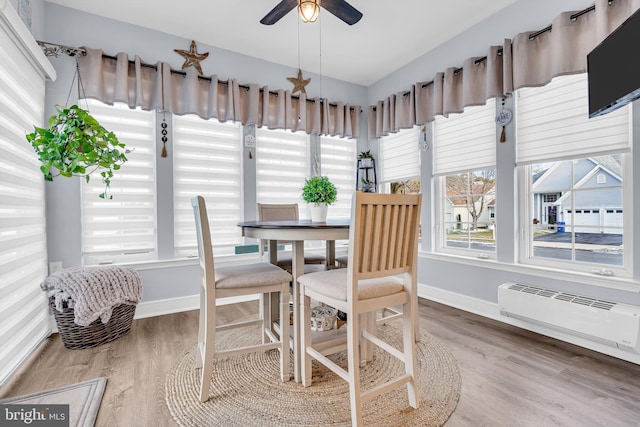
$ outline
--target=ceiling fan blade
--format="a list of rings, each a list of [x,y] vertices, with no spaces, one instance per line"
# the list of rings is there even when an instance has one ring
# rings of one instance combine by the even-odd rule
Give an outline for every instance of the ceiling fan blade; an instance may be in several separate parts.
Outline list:
[[[342,20],[349,25],[352,25],[356,23],[362,18],[363,14],[353,7],[348,3],[344,0],[321,0],[321,6],[337,17]]]
[[[282,0],[267,14],[259,22],[266,25],[272,25],[278,21],[298,5],[298,0]]]

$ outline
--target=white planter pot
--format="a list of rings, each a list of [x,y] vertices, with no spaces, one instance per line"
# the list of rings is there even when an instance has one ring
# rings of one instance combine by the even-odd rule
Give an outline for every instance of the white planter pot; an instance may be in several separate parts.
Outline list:
[[[360,163],[361,167],[367,167],[365,168],[372,167],[373,163],[371,158],[360,158],[361,162]]]
[[[326,222],[327,215],[328,209],[328,205],[324,204],[320,205],[308,204],[311,216],[311,222]]]

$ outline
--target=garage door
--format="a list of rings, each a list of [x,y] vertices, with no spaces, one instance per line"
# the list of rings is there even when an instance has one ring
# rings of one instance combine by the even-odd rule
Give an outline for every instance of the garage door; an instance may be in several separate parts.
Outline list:
[[[604,210],[604,233],[611,234],[623,234],[622,225],[623,227],[623,220],[622,209],[608,208]]]
[[[564,216],[566,224],[566,232],[572,231],[583,233],[595,233],[618,234],[623,234],[623,210],[620,208],[604,208],[600,209],[577,209],[573,211],[569,209],[564,211]],[[571,229],[572,221],[575,221],[575,228]]]
[[[565,211],[565,220],[567,227],[566,231],[573,231],[577,233],[598,233],[602,232],[600,218],[601,209],[578,209],[572,210],[570,209]],[[573,229],[570,227],[574,225]]]

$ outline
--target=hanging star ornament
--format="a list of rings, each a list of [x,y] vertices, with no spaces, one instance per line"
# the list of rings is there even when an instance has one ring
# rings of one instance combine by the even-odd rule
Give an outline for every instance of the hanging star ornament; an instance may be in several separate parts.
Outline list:
[[[197,53],[196,42],[192,40],[189,51],[185,51],[187,50],[174,49],[174,51],[184,57],[185,61],[182,67],[183,70],[191,66],[194,66],[200,75],[204,75],[201,67],[200,62],[204,60],[209,56],[209,52],[201,54]]]
[[[299,68],[297,78],[291,77],[287,77],[287,80],[294,84],[294,89],[292,90],[292,94],[295,94],[296,92],[300,92],[306,95],[306,93],[305,86],[309,84],[311,80],[311,78],[305,79],[303,79],[302,72]]]

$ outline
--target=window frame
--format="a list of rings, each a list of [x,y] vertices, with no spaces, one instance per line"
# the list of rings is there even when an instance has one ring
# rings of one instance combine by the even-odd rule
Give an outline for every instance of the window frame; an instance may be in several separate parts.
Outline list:
[[[87,211],[95,210],[101,205],[108,207],[120,203],[118,197],[121,193],[124,197],[131,186],[126,186],[131,180],[120,180],[118,175],[126,175],[128,163],[114,173],[113,181],[110,187],[110,192],[114,198],[110,200],[98,198],[98,193],[105,190],[99,173],[93,174],[89,182],[81,181],[80,190],[81,239],[82,251],[81,261],[83,266],[123,264],[156,261],[158,257],[158,243],[157,232],[158,222],[157,181],[156,116],[154,112],[132,109],[125,104],[119,102],[112,105],[106,104],[94,99],[79,99],[79,105],[87,110],[100,121],[100,117],[103,113],[120,122],[122,129],[116,129],[107,122],[110,120],[101,120],[106,127],[113,131],[126,146],[126,139],[137,141],[136,136],[142,133],[131,132],[129,126],[136,127],[130,122],[136,122],[141,119],[125,116],[130,112],[146,117],[149,123],[148,136],[150,163],[151,187],[153,192],[152,199],[152,217],[153,225],[152,230],[147,227],[147,232],[151,232],[153,237],[145,239],[153,246],[149,248],[137,247],[137,248],[101,251],[87,249],[88,244],[92,239],[86,235],[90,222],[86,221]],[[131,148],[131,143],[126,147],[132,151],[126,155],[131,165],[138,163],[135,147]],[[135,209],[125,207],[119,211],[125,216]],[[125,239],[127,228],[123,227],[118,230],[126,232],[119,237]],[[139,201],[128,201],[135,205]],[[121,218],[115,223],[124,222]],[[124,188],[123,193],[118,190]],[[120,187],[123,182],[125,187]]]
[[[378,139],[379,143],[379,156],[380,160],[379,165],[379,171],[380,176],[378,184],[383,192],[389,193],[391,189],[391,184],[397,182],[405,182],[411,180],[421,180],[421,160],[420,151],[418,146],[420,127],[414,125],[412,128],[402,129],[395,133],[384,136]],[[413,142],[413,146],[415,150],[415,156],[417,160],[417,164],[412,164],[408,170],[415,171],[415,167],[417,166],[417,173],[409,174],[398,176],[393,176],[391,180],[386,176],[389,172],[387,171],[395,172],[395,170],[390,169],[384,164],[390,159],[385,159],[385,151],[382,146],[384,145],[385,141],[390,139],[393,140],[410,140],[409,135],[411,133],[415,133],[415,139]],[[409,149],[405,155],[407,155],[411,150]]]
[[[445,204],[449,202],[446,192],[446,178],[449,176],[470,173],[474,173],[485,170],[494,169],[494,201],[498,198],[495,190],[497,187],[497,167],[492,168],[453,173],[449,175],[436,176],[433,178],[435,181],[435,218],[436,222],[435,251],[442,254],[448,254],[466,257],[497,260],[497,236],[496,234],[497,214],[494,203],[493,208],[494,218],[491,218],[491,214],[488,203],[485,208],[490,218],[489,219],[493,224],[493,228],[489,227],[487,229],[492,230],[494,235],[494,251],[484,251],[479,249],[450,247],[446,245],[447,240],[446,231],[447,231],[445,213],[446,208]]]
[[[527,266],[533,266],[551,269],[559,269],[575,273],[581,273],[596,274],[604,276],[612,276],[627,279],[633,279],[633,210],[632,159],[631,153],[623,153],[622,188],[623,214],[623,233],[622,237],[624,251],[623,262],[621,266],[617,265],[598,263],[591,263],[574,260],[556,260],[552,258],[538,257],[533,256],[533,219],[532,215],[533,209],[533,198],[530,190],[532,186],[532,175],[531,171],[532,165],[517,166],[517,175],[518,179],[517,190],[520,196],[518,205],[519,213],[519,243],[516,264]],[[576,159],[558,160],[565,161]],[[580,159],[589,157],[580,157]]]
[[[625,134],[624,128],[620,128],[614,121],[624,117],[624,113],[617,111],[615,116],[605,116],[596,120],[609,120],[608,126],[615,126],[617,139],[613,139],[607,149],[602,149],[602,143],[594,145],[591,141],[597,141],[593,136],[596,132],[591,123],[587,125],[591,131],[589,144],[576,144],[577,139],[568,133],[570,145],[561,152],[554,150],[542,151],[547,157],[532,155],[530,151],[531,141],[528,137],[525,143],[525,155],[520,151],[516,151],[516,167],[518,203],[518,248],[515,264],[566,271],[570,273],[620,277],[624,279],[633,279],[633,156],[633,133],[634,123],[633,104],[627,104],[626,149],[620,136]],[[559,260],[534,256],[533,235],[533,201],[531,168],[533,164],[554,163],[618,154],[623,156],[622,165],[623,243],[624,253],[622,266],[600,263],[592,263],[574,260]],[[557,84],[555,88],[540,87],[541,92],[554,100],[554,108],[562,102],[561,97],[567,97],[572,108],[584,115],[588,115],[588,98],[586,74],[555,77],[550,84]],[[518,125],[522,118],[518,108],[521,96],[517,91],[514,95],[515,101],[514,123],[516,130],[516,145],[519,133]],[[575,90],[581,85],[583,89],[582,98],[573,98],[566,95],[570,93],[580,93]],[[576,129],[574,133],[585,132],[577,126],[581,123],[574,120],[571,125]],[[530,93],[537,88],[526,88],[527,96],[538,97],[539,93]],[[528,104],[527,108],[533,118],[540,117],[537,110],[530,109]],[[558,131],[564,129],[556,128],[553,136],[566,135]],[[572,87],[570,92],[558,91],[564,87]],[[583,104],[576,104],[580,99]],[[549,144],[542,144],[542,149]],[[575,151],[568,151],[572,146]],[[575,113],[574,117],[581,117]],[[524,119],[531,120],[531,116]],[[576,181],[572,186],[580,183]]]
[[[265,127],[256,129],[255,170],[255,199],[257,203],[297,203],[299,210],[299,219],[310,219],[310,214],[305,203],[302,198],[302,190],[305,180],[309,178],[312,165],[310,135],[302,131],[298,131],[294,132],[289,130],[273,129],[269,129]],[[306,146],[301,150],[295,152],[304,152],[307,163],[304,165],[305,175],[294,192],[292,188],[287,192],[288,196],[285,198],[273,198],[265,196],[268,192],[277,193],[279,187],[269,189],[266,193],[259,183],[260,177],[260,165],[262,161],[260,158],[265,147],[265,138],[279,139],[279,136],[283,136],[282,141],[277,142],[275,146],[267,148],[277,152],[280,149],[277,145],[287,145],[287,140],[293,142],[297,146]],[[264,169],[269,170],[273,168],[268,167]],[[282,187],[279,192],[283,192]],[[282,180],[279,176],[277,179]],[[299,174],[296,178],[300,178]]]
[[[357,148],[357,140],[332,136],[318,136],[318,154],[320,159],[321,175],[326,176],[336,185],[338,192],[337,199],[334,205],[328,209],[328,219],[341,219],[350,218],[352,197],[357,189],[356,182],[357,170],[356,172],[358,151]],[[345,155],[341,157],[335,162],[323,162],[324,156],[329,156],[330,153],[323,152],[324,141],[333,145],[339,145],[340,143],[349,144],[352,150],[350,156]],[[331,169],[339,168],[340,164],[350,162],[352,169],[350,179],[338,179],[332,176]],[[343,214],[336,216],[334,208],[342,208]],[[329,172],[324,168],[329,164]],[[346,185],[347,194],[340,190],[345,190]],[[346,172],[341,173],[346,174]]]
[[[453,166],[450,146],[443,149],[438,147],[438,122],[450,118],[437,116],[432,125],[433,153],[434,188],[435,200],[434,206],[435,234],[435,239],[434,253],[447,254],[470,258],[497,260],[497,232],[498,216],[496,207],[498,202],[497,197],[497,177],[498,173],[497,160],[497,146],[498,134],[494,118],[499,105],[495,98],[490,98],[481,106],[466,107],[463,112],[453,114],[451,119],[457,120],[465,120],[464,112],[471,113],[466,117],[467,121],[480,123],[482,131],[482,147],[493,149],[493,153],[480,156],[474,159],[467,156],[462,160],[463,169],[456,169],[457,165]],[[449,203],[446,191],[446,180],[448,176],[480,172],[493,169],[494,190],[493,205],[494,217],[489,219],[494,239],[494,251],[486,251],[469,247],[472,240],[467,240],[469,246],[465,248],[459,248],[447,246],[447,237],[446,204]],[[468,124],[457,138],[452,138],[456,147],[464,148],[471,144],[475,145],[469,137]],[[444,163],[438,168],[438,152],[443,153]],[[445,132],[450,133],[454,122],[448,122]],[[487,204],[487,215],[491,215]],[[487,121],[479,122],[480,118]]]
[[[181,258],[196,258],[198,252],[193,219],[193,213],[190,200],[197,195],[202,195],[207,203],[209,220],[212,236],[212,243],[216,257],[231,256],[235,255],[235,247],[244,244],[240,229],[235,225],[244,219],[244,200],[241,194],[244,190],[243,133],[242,126],[236,122],[220,122],[214,118],[206,120],[191,114],[183,117],[177,116],[173,117],[172,136],[173,146],[172,161],[173,195],[172,199],[173,215],[172,227],[173,245],[172,249],[174,257]],[[239,216],[232,220],[230,226],[221,226],[218,216],[225,217],[225,221],[229,222],[224,214],[218,213],[215,206],[220,204],[213,192],[221,192],[211,183],[212,179],[208,179],[206,184],[200,184],[201,189],[186,185],[180,186],[180,175],[176,175],[176,164],[181,163],[175,160],[181,156],[185,156],[185,163],[188,167],[190,163],[189,156],[193,159],[195,150],[189,150],[189,145],[194,146],[202,145],[206,141],[215,138],[209,134],[223,133],[230,132],[230,139],[223,135],[214,145],[223,147],[214,153],[213,149],[198,152],[201,156],[228,157],[234,158],[239,163],[238,179],[237,184],[240,189],[239,204],[237,211]],[[183,232],[187,223],[189,228],[193,225],[192,245],[182,244],[185,239]],[[177,198],[188,198],[189,203],[177,204]],[[189,196],[179,196],[180,192],[194,192]],[[203,167],[201,163],[192,162],[191,167]],[[180,138],[191,137],[192,141],[180,142]],[[189,173],[184,171],[183,180],[189,180]],[[184,144],[186,152],[179,152],[180,148]],[[219,167],[221,162],[217,161],[212,167]],[[227,238],[219,237],[225,233],[229,234]],[[183,136],[179,132],[181,128],[185,129]],[[216,244],[219,240],[224,240],[224,244]],[[220,195],[224,202],[229,202],[224,197]],[[179,218],[190,218],[179,222]],[[175,124],[181,120],[185,124]],[[189,127],[189,122],[196,124]],[[212,171],[210,163],[207,167]],[[234,141],[232,145],[229,141]],[[220,175],[219,171],[215,172]]]

